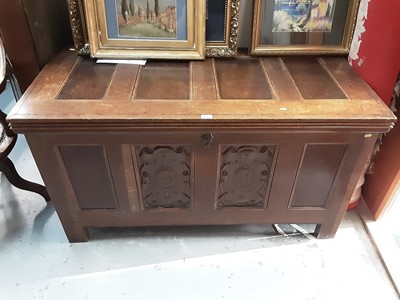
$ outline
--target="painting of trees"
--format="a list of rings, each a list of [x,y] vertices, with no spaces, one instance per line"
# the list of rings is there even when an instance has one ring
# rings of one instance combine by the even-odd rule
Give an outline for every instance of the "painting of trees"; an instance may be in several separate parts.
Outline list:
[[[130,8],[131,16],[134,16],[135,14],[135,4],[134,0],[130,0]]]
[[[155,0],[155,4],[154,9],[155,14],[158,18],[159,14],[159,0]]]
[[[119,36],[138,38],[156,37],[169,38],[177,38],[177,0],[115,0],[117,7],[118,32]]]
[[[122,0],[121,3],[121,10],[122,16],[125,21],[126,23],[127,21],[127,17],[128,9],[127,0]]]
[[[335,0],[275,0],[275,6],[273,18],[273,25],[272,32],[330,32],[332,28]]]

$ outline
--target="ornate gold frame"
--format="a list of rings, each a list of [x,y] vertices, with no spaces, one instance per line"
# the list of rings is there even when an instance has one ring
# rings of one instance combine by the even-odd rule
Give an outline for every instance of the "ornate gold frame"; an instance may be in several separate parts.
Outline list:
[[[359,4],[360,0],[350,0],[342,42],[340,45],[327,46],[291,45],[260,45],[261,8],[262,2],[267,0],[254,0],[253,19],[251,55],[313,55],[348,54],[350,48],[352,37],[354,32]]]
[[[205,48],[205,56],[210,57],[229,57],[237,55],[239,20],[239,12],[241,0],[226,0],[227,2],[225,19],[226,29],[225,43],[206,43]],[[67,0],[69,11],[70,20],[74,43],[75,47],[79,54],[85,55],[90,53],[90,50],[85,18],[85,7],[83,1],[85,0]]]
[[[81,55],[89,53],[92,57],[105,58],[132,58],[145,59],[149,58],[164,59],[204,59],[205,31],[204,33],[205,21],[205,0],[190,0],[187,2],[188,12],[187,18],[188,22],[187,33],[189,38],[185,41],[180,41],[158,40],[154,41],[121,39],[117,40],[108,39],[107,34],[100,34],[107,32],[104,5],[104,1],[96,0],[67,0],[69,9],[71,26],[75,47]]]
[[[237,52],[238,44],[239,15],[239,13],[241,0],[226,0],[227,2],[225,14],[225,43],[206,43],[206,57],[227,57],[236,56]]]

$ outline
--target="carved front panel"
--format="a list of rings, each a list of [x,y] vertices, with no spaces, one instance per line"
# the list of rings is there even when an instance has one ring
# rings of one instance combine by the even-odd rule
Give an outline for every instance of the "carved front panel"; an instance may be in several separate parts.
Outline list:
[[[164,208],[191,208],[193,196],[192,190],[192,168],[191,149],[186,146],[177,146],[143,146],[138,149],[138,164],[139,166],[143,205],[145,209]]]
[[[226,145],[221,148],[218,182],[217,200],[216,207],[248,207],[261,208],[265,207],[265,203],[274,159],[274,155],[276,147],[272,145],[264,146],[255,145],[249,146]]]

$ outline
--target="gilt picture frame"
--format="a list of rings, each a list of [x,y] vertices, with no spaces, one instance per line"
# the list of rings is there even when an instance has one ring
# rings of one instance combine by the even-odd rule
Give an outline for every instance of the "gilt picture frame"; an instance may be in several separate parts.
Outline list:
[[[239,20],[239,15],[241,0],[207,0],[206,25],[206,57],[229,57],[236,56],[237,52],[238,44]]]
[[[66,0],[67,2],[69,13],[70,22],[73,40],[75,49],[77,50],[78,54],[83,55],[89,55],[90,52],[87,34],[86,23],[84,15],[85,11],[83,0]]]
[[[82,53],[89,52],[91,56],[96,58],[135,59],[204,59],[205,35],[204,31],[205,21],[205,0],[68,0],[70,12],[71,26],[73,32],[75,45]]]
[[[210,57],[231,57],[237,55],[238,42],[239,20],[239,13],[241,0],[208,0],[206,14],[206,31],[205,56]],[[74,45],[80,55],[85,55],[90,54],[90,46],[88,38],[85,16],[86,7],[83,0],[66,0],[68,5],[70,20],[74,43]]]
[[[253,55],[314,55],[347,54],[349,51],[357,17],[359,0],[254,0],[253,17],[252,42],[250,53]]]

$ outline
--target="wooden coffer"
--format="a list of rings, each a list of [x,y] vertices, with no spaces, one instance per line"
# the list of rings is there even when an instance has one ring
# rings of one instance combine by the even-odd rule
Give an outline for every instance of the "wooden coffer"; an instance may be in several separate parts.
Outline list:
[[[128,65],[97,65],[89,58],[76,57],[75,53],[63,52],[47,65],[8,117],[14,131],[25,134],[46,186],[68,237],[71,242],[87,241],[89,227],[105,227],[171,225],[271,223],[310,223],[318,225],[315,234],[319,237],[330,237],[334,235],[379,134],[393,127],[394,116],[364,81],[355,74],[344,59],[336,57],[322,58],[264,58],[208,59],[202,62],[149,62],[143,67]]]

